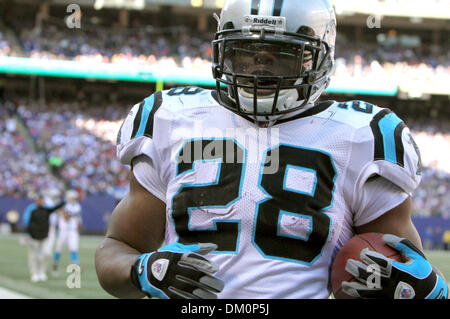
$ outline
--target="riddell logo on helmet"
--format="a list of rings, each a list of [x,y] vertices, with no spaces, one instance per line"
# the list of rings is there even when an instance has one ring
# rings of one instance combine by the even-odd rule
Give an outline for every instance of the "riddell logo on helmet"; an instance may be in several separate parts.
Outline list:
[[[257,17],[253,18],[253,23],[256,24],[260,24],[277,25],[277,21],[276,19],[260,18],[255,18]]]

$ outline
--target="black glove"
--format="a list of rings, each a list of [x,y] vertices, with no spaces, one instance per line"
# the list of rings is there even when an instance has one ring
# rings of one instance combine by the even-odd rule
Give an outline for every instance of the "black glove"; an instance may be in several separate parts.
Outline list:
[[[212,275],[218,270],[218,266],[213,262],[203,256],[217,249],[217,245],[213,244],[201,244],[185,245],[178,243],[174,243],[162,247],[155,252],[145,254],[141,255],[133,266],[131,272],[131,278],[134,284],[142,291],[151,297],[185,299],[213,299],[217,298],[217,293],[221,292],[224,287],[224,282]]]

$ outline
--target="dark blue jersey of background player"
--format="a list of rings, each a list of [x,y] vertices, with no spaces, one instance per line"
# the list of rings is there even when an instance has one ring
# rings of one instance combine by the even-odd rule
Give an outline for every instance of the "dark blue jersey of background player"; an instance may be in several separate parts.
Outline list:
[[[26,231],[33,239],[40,240],[47,238],[49,230],[49,218],[50,214],[62,207],[65,203],[64,201],[57,205],[53,207],[45,207],[43,204],[43,197],[39,196],[34,203],[29,205],[24,212],[23,223],[26,229]]]

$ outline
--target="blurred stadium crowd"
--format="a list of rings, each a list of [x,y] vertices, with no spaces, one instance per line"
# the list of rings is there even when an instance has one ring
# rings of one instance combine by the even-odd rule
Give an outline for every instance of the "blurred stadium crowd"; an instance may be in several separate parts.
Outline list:
[[[167,32],[163,34],[156,34],[152,29],[140,28],[92,28],[88,27],[75,30],[60,25],[44,23],[40,28],[29,28],[18,25],[13,26],[14,32],[8,32],[0,27],[0,55],[13,56],[21,56],[37,58],[72,60],[96,63],[129,63],[167,68],[190,68],[210,71],[211,44],[212,34],[204,34],[192,33],[188,30]],[[407,47],[396,45],[396,34],[388,34],[383,46],[373,41],[354,41],[352,33],[338,33],[336,48],[336,76],[371,77],[394,77],[398,80],[417,78],[434,82],[450,81],[450,42],[442,42],[439,46],[423,45],[416,47]]]
[[[48,25],[40,30],[19,27],[15,28],[16,39],[3,35],[0,28],[0,55],[13,56],[22,56],[34,58],[71,60],[96,63],[100,62],[107,63],[130,63],[169,68],[183,67],[188,68],[205,68],[210,69],[210,59],[211,51],[210,38],[206,34],[201,37],[184,32],[170,32],[160,36],[150,29],[140,28],[118,28],[113,31],[105,28],[88,28],[74,31],[58,25]],[[12,42],[20,44],[13,47]],[[4,29],[3,34],[7,34]]]
[[[117,186],[125,188],[128,183],[128,168],[117,161],[115,155],[115,140],[125,108],[112,105],[89,108],[83,103],[52,102],[43,108],[37,104],[14,104],[9,101],[0,106],[1,117],[0,122],[0,148],[3,154],[0,169],[0,196],[8,196],[30,198],[40,190],[54,188],[61,190],[65,188],[75,189],[84,196],[99,193],[113,194]],[[54,108],[58,108],[58,112],[54,112]]]

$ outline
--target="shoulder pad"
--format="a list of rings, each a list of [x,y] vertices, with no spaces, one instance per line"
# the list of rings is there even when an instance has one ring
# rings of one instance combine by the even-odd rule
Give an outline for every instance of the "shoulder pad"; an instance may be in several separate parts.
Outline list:
[[[198,87],[191,86],[187,87],[178,87],[163,91],[164,107],[165,108],[172,112],[176,112],[193,108],[203,107],[207,107],[211,105],[209,90],[204,89]]]
[[[406,127],[405,123],[394,113],[388,109],[382,109],[371,119],[370,126],[374,140],[374,160],[384,160],[398,165],[404,168],[404,157],[405,151],[402,136],[403,131]],[[408,131],[409,138],[413,141],[411,136]]]
[[[154,121],[155,114],[162,104],[162,92],[158,91],[141,102],[133,106],[121,126],[118,133],[117,140],[117,155],[123,164],[130,164],[132,158],[139,154],[145,143],[149,143],[153,137]]]
[[[196,87],[178,87],[169,90],[159,91],[148,97],[141,102],[133,106],[128,115],[122,124],[117,137],[117,155],[123,164],[130,164],[133,158],[142,154],[150,155],[156,147],[162,143],[160,139],[164,139],[165,130],[170,129],[172,123],[183,114],[189,114],[190,109],[202,107],[210,107],[211,104],[209,90]],[[151,141],[155,139],[159,140],[153,144]]]
[[[353,142],[357,145],[366,145],[358,149],[362,154],[355,154],[361,161],[366,163],[359,179],[360,186],[369,178],[374,174],[379,175],[389,180],[401,188],[406,192],[411,194],[420,183],[422,168],[421,159],[419,149],[405,123],[393,112],[387,108],[382,109],[378,108],[377,112],[371,118],[367,126],[363,127],[356,132]]]
[[[382,108],[367,102],[356,100],[352,101],[344,102],[339,102],[335,103],[324,112],[318,116],[325,117],[332,120],[337,121],[350,126],[356,129],[369,125],[371,120],[377,112],[379,112]]]

